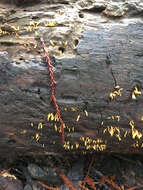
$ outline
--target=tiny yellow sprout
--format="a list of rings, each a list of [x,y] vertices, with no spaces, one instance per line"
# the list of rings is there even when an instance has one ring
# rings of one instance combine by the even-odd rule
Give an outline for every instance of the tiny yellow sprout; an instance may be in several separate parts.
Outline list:
[[[18,38],[19,36],[19,34],[17,33],[15,33],[15,37]]]
[[[108,130],[111,136],[115,135],[114,134],[115,130],[111,125],[110,129],[108,126]]]
[[[42,129],[43,128],[43,124],[41,123],[39,123],[38,126],[38,130]]]
[[[104,129],[103,133],[107,132],[107,129],[108,128]]]
[[[65,43],[64,41],[64,46],[67,46],[68,44],[67,40]]]
[[[132,95],[132,99],[135,100],[136,100],[136,97],[133,91]]]
[[[20,29],[18,25],[17,29],[15,26],[11,26],[12,29],[13,27],[14,31],[19,31]]]
[[[71,107],[71,111],[75,112],[76,111],[78,110],[74,107]]]
[[[21,134],[26,134],[27,132],[27,130],[23,130],[22,132],[21,130]]]
[[[40,136],[37,132],[35,136],[37,142],[40,138]]]
[[[59,121],[59,118],[57,112],[55,115],[55,121]]]
[[[62,45],[62,43],[63,42],[59,41],[59,45]]]
[[[135,95],[141,95],[141,91],[139,91],[137,87],[135,87],[134,92]]]
[[[111,119],[114,120],[114,116],[111,116]]]
[[[34,36],[39,36],[39,34],[36,30],[34,34],[36,35]]]
[[[48,23],[44,25],[47,27],[53,27],[57,25],[54,23]]]
[[[32,123],[30,123],[31,127],[33,127],[35,125]]]
[[[124,136],[125,139],[128,133],[128,131],[125,131]]]
[[[61,10],[59,9],[55,11],[61,15],[65,13]]]
[[[117,137],[119,141],[121,141],[121,137],[120,134],[116,134],[115,136]]]
[[[61,55],[63,52],[60,50],[58,50],[58,54]]]
[[[110,98],[113,99],[115,99],[113,98],[117,95],[111,92],[109,95]]]
[[[120,116],[119,117],[118,115],[114,117],[116,118],[119,123],[120,119]]]
[[[56,124],[54,126],[56,132],[58,129],[58,128]]]
[[[54,47],[55,45],[53,41],[51,39],[50,41],[50,45]]]
[[[78,115],[76,121],[78,122],[80,118],[80,115]]]
[[[129,124],[133,129],[134,127],[134,121],[132,119],[129,123]]]
[[[135,139],[137,137],[139,140],[142,136],[143,135],[139,132],[137,132],[139,131],[134,128],[132,128],[132,138]]]
[[[88,117],[88,113],[87,110],[84,110],[86,117]]]
[[[118,85],[117,85],[113,88],[118,89],[121,87]]]
[[[34,47],[34,49],[37,48],[37,44],[35,44]]]
[[[51,119],[52,122],[54,120],[54,116],[53,113],[49,113],[48,116],[47,120],[49,121]]]
[[[79,144],[76,142],[75,146],[77,150],[79,148]]]

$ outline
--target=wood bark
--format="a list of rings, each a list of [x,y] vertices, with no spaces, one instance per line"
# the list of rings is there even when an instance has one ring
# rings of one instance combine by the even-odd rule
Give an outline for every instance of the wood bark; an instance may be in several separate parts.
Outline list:
[[[105,23],[93,22],[86,22],[80,37],[75,31],[71,49],[68,49],[67,40],[70,44],[70,39],[65,37],[63,42],[58,47],[58,51],[63,54],[58,56],[51,49],[50,54],[52,62],[56,82],[57,82],[55,91],[57,100],[65,126],[65,142],[64,147],[61,143],[61,134],[59,130],[60,123],[57,121],[55,107],[50,101],[51,89],[51,85],[48,68],[44,58],[39,37],[33,38],[33,44],[22,49],[22,44],[27,43],[18,39],[13,42],[6,39],[1,39],[0,68],[0,152],[8,154],[11,149],[14,152],[38,152],[42,153],[47,152],[62,153],[66,152],[75,153],[81,153],[99,151],[105,152],[128,153],[143,153],[143,97],[143,69],[142,60],[143,54],[142,50],[143,28],[142,23],[137,23],[131,22],[127,24],[118,22],[113,24],[109,22]],[[49,36],[57,29],[54,29],[47,34],[43,32],[43,37],[48,46],[50,42]],[[37,45],[36,50],[30,48],[35,42]],[[56,37],[51,40],[56,39],[58,43],[60,41]],[[27,58],[28,52],[31,56]]]

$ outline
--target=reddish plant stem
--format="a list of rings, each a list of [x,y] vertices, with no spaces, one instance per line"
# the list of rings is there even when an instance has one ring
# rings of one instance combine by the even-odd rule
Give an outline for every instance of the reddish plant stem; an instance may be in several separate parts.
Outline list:
[[[49,73],[51,84],[51,92],[50,101],[53,102],[55,107],[56,111],[57,114],[61,125],[60,124],[62,143],[63,145],[65,140],[64,129],[64,124],[63,120],[61,116],[60,110],[58,105],[57,102],[55,94],[55,88],[56,82],[54,78],[53,66],[52,65],[48,52],[47,52],[45,44],[43,39],[41,39],[42,45],[43,51],[44,49],[44,54],[46,61],[48,65]]]

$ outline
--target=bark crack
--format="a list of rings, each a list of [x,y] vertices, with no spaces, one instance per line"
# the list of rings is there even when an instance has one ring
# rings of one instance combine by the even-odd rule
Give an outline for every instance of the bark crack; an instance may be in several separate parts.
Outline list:
[[[106,55],[106,62],[108,69],[109,69],[114,82],[114,86],[117,86],[117,81],[113,72],[112,65],[111,55],[109,54],[110,55]]]

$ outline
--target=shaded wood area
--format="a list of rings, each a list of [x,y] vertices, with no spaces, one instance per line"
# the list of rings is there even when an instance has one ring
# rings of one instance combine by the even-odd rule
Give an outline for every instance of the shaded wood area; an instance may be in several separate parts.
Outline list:
[[[96,22],[85,20],[81,21],[74,19],[71,22],[73,28],[70,30],[64,20],[55,27],[44,28],[44,24],[39,24],[38,35],[33,36],[23,29],[17,32],[14,28],[10,31],[10,35],[1,36],[0,42],[1,46],[0,59],[0,151],[7,154],[11,149],[15,152],[34,152],[45,153],[51,152],[55,153],[72,152],[81,153],[96,151],[123,153],[143,153],[143,97],[142,93],[143,87],[142,43],[143,35],[143,26],[141,22],[135,23],[131,20],[127,22],[108,20],[104,23],[104,16],[102,22]],[[52,62],[56,83],[56,98],[61,111],[61,115],[65,124],[65,144],[61,145],[61,133],[59,129],[60,124],[54,106],[50,102],[51,86],[49,74],[39,39],[42,35],[48,48]],[[25,18],[19,19],[15,22],[22,24]],[[3,31],[8,31],[7,25],[3,25]],[[35,33],[38,29],[34,26],[30,26],[36,28],[31,31]],[[8,17],[9,22],[15,17]],[[27,24],[19,26],[24,28]],[[43,19],[43,14],[38,20]],[[46,10],[46,4],[42,8]],[[18,32],[19,37],[15,36]],[[59,31],[62,27],[62,32]],[[14,39],[11,38],[12,34]]]

